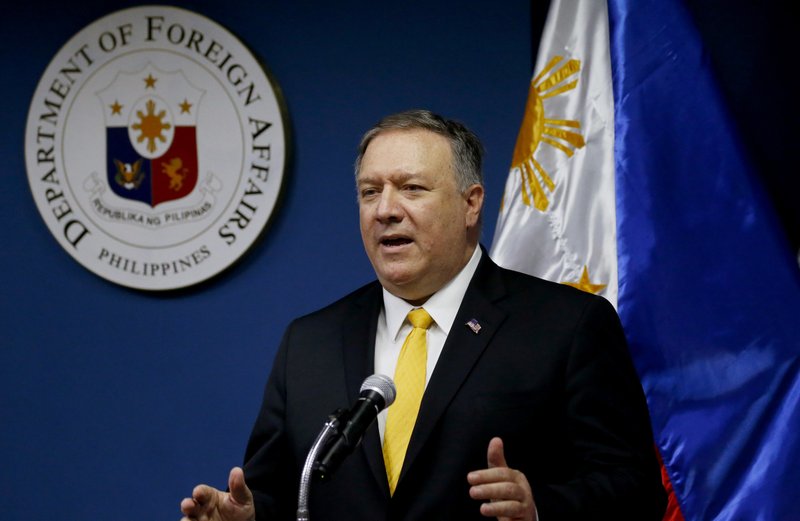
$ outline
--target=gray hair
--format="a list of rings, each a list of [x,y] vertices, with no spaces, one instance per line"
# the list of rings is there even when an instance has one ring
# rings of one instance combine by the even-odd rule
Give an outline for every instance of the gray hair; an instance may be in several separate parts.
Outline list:
[[[384,117],[374,126],[364,134],[358,148],[358,153],[355,164],[355,175],[358,177],[363,157],[370,142],[378,135],[387,130],[413,130],[418,129],[427,130],[447,138],[450,143],[453,160],[453,170],[455,174],[458,188],[463,193],[473,184],[483,185],[482,167],[483,147],[476,135],[460,122],[450,120],[426,110],[410,110]]]

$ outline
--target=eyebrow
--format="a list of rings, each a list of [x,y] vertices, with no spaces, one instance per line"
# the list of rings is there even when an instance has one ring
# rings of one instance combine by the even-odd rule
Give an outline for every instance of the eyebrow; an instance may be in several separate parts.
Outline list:
[[[402,172],[398,172],[400,173],[390,175],[390,179],[395,182],[405,182],[416,179],[422,176],[422,173]],[[363,184],[373,184],[377,182],[374,176],[362,176],[360,174],[357,180],[357,185],[359,186]]]

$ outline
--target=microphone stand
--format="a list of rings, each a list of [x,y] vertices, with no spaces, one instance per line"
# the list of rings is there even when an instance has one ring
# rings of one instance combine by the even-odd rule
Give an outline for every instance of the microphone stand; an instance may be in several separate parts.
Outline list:
[[[391,379],[384,375],[376,374],[367,378],[361,386],[358,402],[353,406],[352,410],[338,409],[331,414],[312,446],[305,461],[301,475],[296,516],[296,521],[309,521],[309,510],[308,505],[311,481],[314,474],[319,480],[324,480],[334,472],[344,457],[351,453],[358,444],[364,432],[373,421],[379,412],[393,403],[396,395],[396,389]],[[336,441],[330,442],[335,437],[340,437]]]
[[[319,453],[325,446],[333,436],[337,434],[343,417],[348,412],[343,409],[337,409],[329,417],[322,430],[317,437],[308,454],[303,467],[299,489],[298,502],[298,506],[296,516],[297,521],[309,521],[308,501],[312,475]]]

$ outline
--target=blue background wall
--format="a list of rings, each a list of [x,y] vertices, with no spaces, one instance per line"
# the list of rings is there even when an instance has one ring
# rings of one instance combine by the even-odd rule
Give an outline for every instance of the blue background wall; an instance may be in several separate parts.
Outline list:
[[[49,62],[69,37],[108,12],[138,4],[131,2],[54,2],[30,0],[2,13],[0,39],[3,187],[0,191],[0,275],[2,282],[0,312],[0,520],[178,520],[178,502],[200,481],[223,487],[230,467],[240,463],[271,361],[284,328],[292,318],[316,309],[373,278],[359,239],[352,171],[355,148],[361,133],[385,113],[421,106],[462,120],[479,134],[486,144],[487,207],[483,242],[489,245],[531,73],[531,8],[525,0],[490,3],[479,1],[392,2],[175,2],[224,24],[264,59],[284,91],[294,145],[282,204],[267,232],[239,264],[209,283],[180,293],[154,294],[124,289],[98,278],[72,260],[49,233],[36,209],[28,187],[23,154],[24,126],[32,93]]]

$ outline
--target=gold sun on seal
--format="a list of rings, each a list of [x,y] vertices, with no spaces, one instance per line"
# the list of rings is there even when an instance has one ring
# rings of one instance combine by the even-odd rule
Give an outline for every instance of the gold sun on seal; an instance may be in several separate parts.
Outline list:
[[[171,129],[171,124],[162,121],[166,115],[166,111],[162,110],[156,113],[156,103],[152,100],[147,100],[146,107],[147,112],[137,111],[138,122],[132,125],[132,129],[140,131],[140,133],[136,141],[140,143],[147,140],[147,150],[151,153],[156,152],[156,140],[166,143],[166,138],[163,134],[164,131]]]

